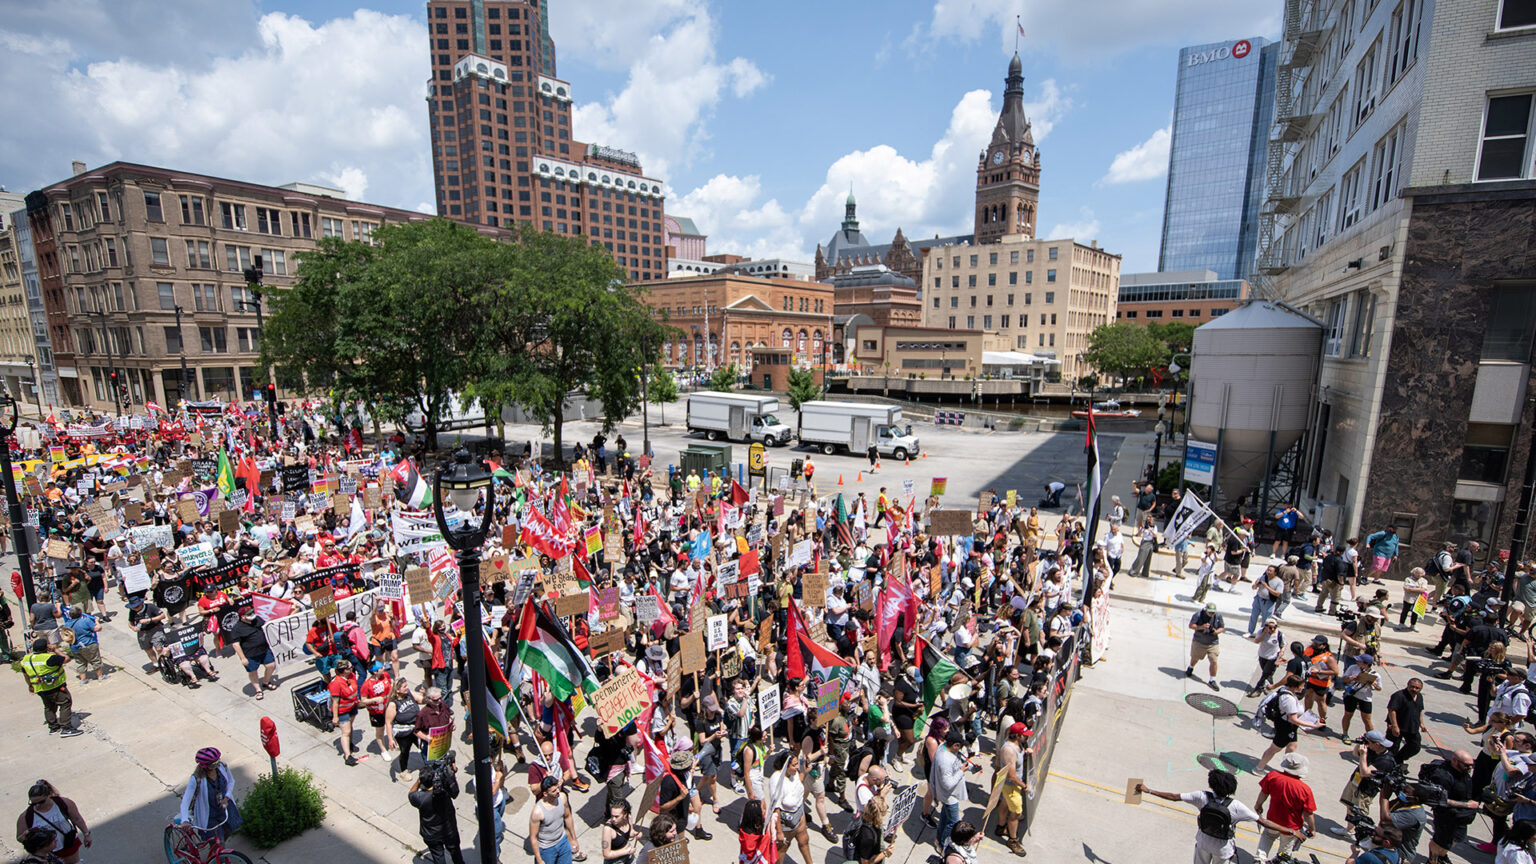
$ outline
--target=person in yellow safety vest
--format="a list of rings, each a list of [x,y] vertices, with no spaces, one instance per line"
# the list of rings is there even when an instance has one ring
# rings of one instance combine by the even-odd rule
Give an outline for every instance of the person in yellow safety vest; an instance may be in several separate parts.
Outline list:
[[[876,508],[876,516],[873,527],[879,527],[886,518],[890,503],[887,493],[887,487],[882,486],[877,497]]]
[[[66,737],[74,737],[83,733],[72,725],[72,699],[67,687],[66,658],[63,654],[50,650],[46,638],[38,638],[31,644],[32,651],[20,660],[22,672],[32,692],[38,695],[42,701],[48,731]]]
[[[702,482],[696,470],[690,470],[687,480],[687,487],[690,494],[695,493],[699,488]]]
[[[718,475],[712,475],[710,478],[710,483],[711,495],[714,497],[718,497],[722,483],[722,478]]]

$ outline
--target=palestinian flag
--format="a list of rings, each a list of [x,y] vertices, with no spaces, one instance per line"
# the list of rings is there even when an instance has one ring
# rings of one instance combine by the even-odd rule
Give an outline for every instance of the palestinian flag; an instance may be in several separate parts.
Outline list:
[[[834,516],[837,533],[844,545],[851,548],[855,545],[849,525],[849,514],[842,495],[840,492],[836,500]]]
[[[237,485],[235,471],[225,448],[221,448],[217,458],[216,484],[219,492],[226,500],[231,496]]]
[[[917,652],[921,659],[922,689],[922,699],[923,709],[916,719],[914,734],[920,735],[925,727],[929,716],[936,705],[942,701],[952,678],[961,671],[950,659],[920,636],[917,640]]]
[[[488,720],[491,730],[504,741],[508,741],[508,712],[515,709],[510,705],[511,688],[499,662],[497,661],[488,644],[482,643],[485,656]]]
[[[527,667],[541,676],[549,686],[557,701],[567,701],[578,689],[590,694],[599,689],[594,672],[586,658],[572,641],[562,626],[529,598],[519,614],[518,631],[515,644],[518,665]],[[517,668],[516,675],[520,679],[521,671]]]
[[[787,671],[789,679],[810,679],[817,687],[833,679],[845,682],[854,674],[854,667],[835,653],[812,639],[800,608],[791,597],[788,616],[787,653]]]
[[[413,509],[421,509],[432,506],[431,486],[420,475],[412,459],[406,459],[391,468],[390,472],[394,485],[394,491],[397,498]]]

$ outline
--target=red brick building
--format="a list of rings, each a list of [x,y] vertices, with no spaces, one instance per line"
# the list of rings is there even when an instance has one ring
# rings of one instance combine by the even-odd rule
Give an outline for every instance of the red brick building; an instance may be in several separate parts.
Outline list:
[[[832,333],[833,288],[823,283],[778,278],[770,279],[721,274],[640,283],[633,287],[642,293],[642,299],[667,315],[667,323],[678,330],[680,337],[663,345],[663,364],[675,369],[709,369],[731,363],[749,372],[754,348],[765,347],[788,350],[795,365],[819,364]]]

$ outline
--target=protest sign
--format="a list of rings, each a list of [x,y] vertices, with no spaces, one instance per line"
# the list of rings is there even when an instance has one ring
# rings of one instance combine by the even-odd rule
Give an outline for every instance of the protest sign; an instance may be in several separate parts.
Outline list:
[[[900,789],[893,800],[885,822],[884,833],[888,835],[897,830],[910,815],[920,796],[919,784],[911,784]],[[1003,784],[999,783],[996,788],[1001,790]]]
[[[642,715],[652,702],[651,698],[637,671],[630,667],[626,667],[598,690],[593,699],[593,704],[607,735],[614,735]]]
[[[840,680],[834,679],[823,683],[818,687],[816,699],[814,725],[822,726],[829,722],[836,713],[839,699],[842,689],[842,684]]]
[[[741,675],[741,658],[738,652],[733,649],[724,652],[721,656],[719,667],[719,678],[728,679]]]
[[[669,844],[651,848],[646,864],[690,864],[688,841],[685,837]]]
[[[238,530],[240,521],[239,512],[232,510],[224,510],[219,513],[219,530],[221,534],[228,535],[232,535]]]
[[[587,614],[590,610],[590,594],[588,590],[579,588],[573,593],[562,594],[554,602],[554,612],[557,617],[567,617]]]
[[[808,539],[797,542],[792,549],[788,563],[791,568],[809,565],[813,558],[813,541]]]
[[[599,611],[599,621],[610,621],[618,617],[620,613],[620,607],[619,592],[617,587],[608,587],[598,589],[597,595]]]
[[[312,591],[307,595],[310,601],[314,615],[318,619],[328,619],[336,616],[337,608],[333,589],[327,586]]]
[[[772,729],[779,719],[782,709],[779,684],[760,685],[758,696],[758,706],[760,726],[766,732]]]
[[[219,593],[238,586],[240,580],[249,573],[254,556],[245,556],[215,567],[190,573],[188,577],[189,587],[204,595]]]
[[[947,486],[947,478],[942,478],[936,477],[931,479],[930,496],[935,497],[940,497],[945,493]]]
[[[635,599],[636,619],[640,624],[649,624],[655,621],[660,617],[658,599],[653,595],[637,595]]]
[[[444,758],[451,747],[453,726],[449,724],[432,727],[429,731],[429,738],[427,756],[428,760],[438,760]]]
[[[185,568],[190,569],[201,567],[212,567],[215,561],[215,555],[211,543],[204,542],[179,547],[175,552]]]
[[[588,652],[593,660],[622,649],[626,643],[627,630],[620,628],[611,628],[600,633],[588,635]]]
[[[47,557],[62,560],[66,560],[70,557],[71,545],[68,541],[57,539],[49,539],[47,543],[46,550]]]
[[[149,590],[151,582],[147,568],[143,563],[131,565],[122,565],[118,567],[118,573],[122,581],[123,590],[130,595]]]
[[[174,543],[172,527],[168,525],[150,525],[148,526],[138,526],[130,529],[129,533],[133,543],[140,548],[170,548]]]
[[[405,576],[408,597],[411,605],[429,603],[432,599],[432,590],[430,574],[425,567],[415,567],[407,570]]]
[[[935,510],[929,514],[929,534],[935,536],[968,536],[972,534],[973,528],[973,514],[969,511],[954,509],[947,510]]]
[[[183,497],[177,501],[177,513],[180,519],[184,522],[195,522],[199,520],[202,514],[194,498],[190,497]]]
[[[809,607],[825,607],[828,589],[828,574],[824,572],[808,572],[803,575],[802,596],[803,604]]]
[[[681,671],[685,674],[704,671],[706,662],[706,656],[704,635],[702,631],[695,630],[683,635],[681,642]]]
[[[511,572],[508,567],[508,558],[503,554],[497,554],[493,553],[482,559],[479,565],[479,584],[482,590],[490,590],[493,585],[509,578]]]
[[[317,619],[312,609],[300,609],[293,614],[266,623],[263,628],[279,667],[308,660],[302,650],[306,634]],[[335,601],[337,616],[343,616],[348,612],[355,612],[358,621],[367,621],[380,601],[378,591],[368,591]]]
[[[378,577],[380,596],[386,599],[397,600],[404,598],[404,578],[402,574],[386,570],[378,573]]]
[[[707,637],[707,648],[711,651],[719,650],[728,644],[728,615],[715,615],[708,618],[706,623]]]
[[[297,491],[308,491],[311,487],[308,467],[303,464],[283,465],[281,471],[282,491],[286,492]]]

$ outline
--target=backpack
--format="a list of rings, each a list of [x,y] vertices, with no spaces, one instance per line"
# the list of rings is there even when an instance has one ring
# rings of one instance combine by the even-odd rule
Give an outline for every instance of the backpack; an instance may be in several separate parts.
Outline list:
[[[842,835],[841,842],[841,853],[846,861],[858,861],[858,842],[865,829],[871,827],[858,820],[853,826]]]
[[[1197,817],[1197,827],[1204,834],[1218,840],[1231,840],[1235,836],[1233,820],[1228,806],[1232,799],[1228,797],[1217,797],[1207,792],[1207,802],[1200,810]]]
[[[1257,709],[1258,713],[1273,726],[1277,726],[1284,718],[1280,708],[1279,691],[1275,692],[1265,697]]]
[[[1425,564],[1423,568],[1427,575],[1436,576],[1445,574],[1439,562],[1439,554],[1437,553],[1430,558]]]

